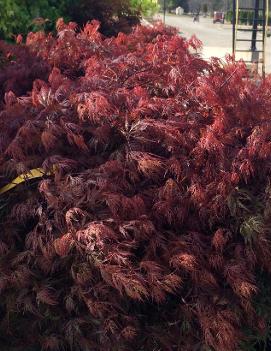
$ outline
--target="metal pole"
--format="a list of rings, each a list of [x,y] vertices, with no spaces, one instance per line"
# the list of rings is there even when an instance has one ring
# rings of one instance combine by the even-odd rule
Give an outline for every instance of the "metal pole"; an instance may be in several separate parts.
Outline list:
[[[255,0],[255,6],[254,10],[253,25],[252,38],[251,47],[251,51],[256,51],[256,47],[257,33],[258,24],[259,16],[259,0]]]
[[[265,70],[266,52],[266,42],[268,26],[269,7],[269,0],[263,0],[263,43],[262,48],[263,46],[262,61],[262,75],[264,79],[265,77]]]
[[[163,3],[163,11],[164,23],[165,25],[166,19],[166,0],[164,0]]]
[[[235,53],[235,46],[236,30],[236,0],[233,0],[233,15],[232,17],[233,25],[232,42],[232,50],[234,56]]]

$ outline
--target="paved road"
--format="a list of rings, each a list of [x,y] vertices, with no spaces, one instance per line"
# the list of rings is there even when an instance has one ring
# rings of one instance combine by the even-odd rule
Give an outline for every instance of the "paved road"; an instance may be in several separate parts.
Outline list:
[[[202,56],[207,59],[213,56],[223,58],[228,53],[232,53],[232,26],[229,24],[213,24],[211,19],[200,17],[200,22],[193,23],[192,17],[186,16],[182,16],[166,15],[166,24],[179,28],[181,33],[186,37],[191,37],[194,33],[203,43],[203,47]],[[267,38],[266,71],[271,73],[271,38]],[[238,34],[239,38],[251,39],[251,33],[247,32],[239,32]],[[248,49],[250,42],[246,43],[239,43],[239,49]],[[250,58],[248,54],[240,53],[238,58],[242,58],[245,60]],[[258,43],[257,49],[261,51],[261,43]]]

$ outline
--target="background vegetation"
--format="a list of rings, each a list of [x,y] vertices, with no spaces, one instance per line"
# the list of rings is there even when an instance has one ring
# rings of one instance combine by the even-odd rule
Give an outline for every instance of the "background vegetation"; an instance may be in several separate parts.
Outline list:
[[[30,31],[35,31],[42,28],[48,31],[53,30],[55,22],[57,18],[62,17],[66,20],[71,20],[77,22],[80,26],[95,18],[102,22],[101,31],[107,35],[115,35],[119,30],[128,31],[130,25],[138,23],[141,14],[147,14],[156,10],[156,4],[151,0],[93,0],[81,0],[77,1],[67,0],[1,0],[0,5],[0,39],[11,39],[16,35],[20,33],[24,35]]]

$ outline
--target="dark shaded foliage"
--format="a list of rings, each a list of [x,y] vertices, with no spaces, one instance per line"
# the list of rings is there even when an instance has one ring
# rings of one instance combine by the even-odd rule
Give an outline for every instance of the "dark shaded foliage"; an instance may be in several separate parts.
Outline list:
[[[93,22],[77,33],[75,24],[65,25],[60,19],[57,38],[40,33],[28,35],[26,48],[51,67],[49,78],[35,80],[31,92],[22,96],[7,91],[0,116],[0,187],[23,172],[39,166],[55,174],[30,181],[1,196],[0,279],[0,341],[4,347],[11,344],[24,347],[37,346],[45,350],[148,351],[169,350],[189,351],[196,350],[236,351],[247,339],[245,330],[250,329],[259,336],[266,333],[270,314],[259,309],[263,289],[258,278],[260,271],[269,277],[271,258],[270,231],[270,174],[271,128],[269,115],[271,79],[255,82],[248,79],[245,66],[228,58],[224,63],[217,59],[207,64],[195,52],[200,44],[194,37],[187,41],[177,35],[174,29],[137,27],[131,35],[119,34],[116,38],[104,39],[99,32],[99,22]]]
[[[5,92],[13,91],[18,96],[23,95],[32,90],[33,81],[38,78],[47,80],[50,72],[50,65],[29,51],[28,47],[22,46],[17,46],[9,44],[3,41],[0,41],[0,107],[3,102]]]
[[[92,0],[82,0],[78,1],[67,1],[64,8],[64,13],[81,27],[91,20],[96,19],[100,21],[101,25],[100,29],[103,34],[109,36],[115,35],[119,32],[130,32],[132,27],[133,26],[139,23],[140,13],[136,10],[132,8],[129,0],[98,0],[100,1]]]

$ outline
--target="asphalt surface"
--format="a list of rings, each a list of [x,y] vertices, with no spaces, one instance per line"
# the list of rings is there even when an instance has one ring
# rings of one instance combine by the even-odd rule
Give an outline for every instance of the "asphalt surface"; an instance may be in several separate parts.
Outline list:
[[[213,23],[211,18],[200,17],[200,21],[193,23],[192,17],[188,16],[184,16],[166,15],[166,24],[172,26],[177,27],[180,31],[182,35],[188,38],[195,34],[202,42],[203,44],[202,56],[207,59],[213,56],[221,58],[225,57],[226,54],[232,54],[232,25],[228,24]],[[267,38],[266,49],[266,72],[271,73],[271,38]],[[238,32],[238,38],[247,39],[251,39],[251,32]],[[238,53],[237,58],[242,58],[248,61],[251,57],[251,53]],[[238,49],[249,49],[250,42],[243,43],[239,42],[238,45]],[[262,50],[262,44],[257,42],[257,50]],[[163,15],[159,15],[161,20]],[[261,40],[261,37],[256,38]]]

